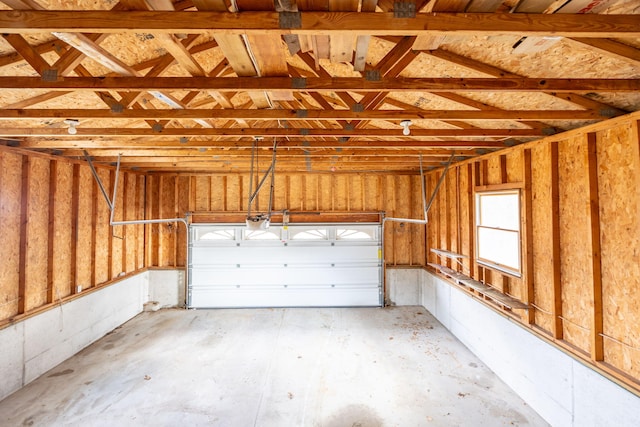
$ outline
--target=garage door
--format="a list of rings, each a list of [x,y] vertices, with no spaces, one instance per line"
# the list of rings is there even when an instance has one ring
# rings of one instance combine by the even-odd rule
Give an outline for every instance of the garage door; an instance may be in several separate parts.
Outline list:
[[[189,236],[189,279],[187,305],[191,308],[253,307],[297,307],[382,306],[382,262],[381,229],[380,224],[359,224],[335,224],[273,225],[266,230],[248,230],[245,225],[191,225]]]

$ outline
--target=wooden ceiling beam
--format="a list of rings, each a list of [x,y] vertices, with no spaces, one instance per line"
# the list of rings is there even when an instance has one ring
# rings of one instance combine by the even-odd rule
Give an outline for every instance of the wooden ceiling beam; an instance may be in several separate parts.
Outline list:
[[[197,119],[294,120],[412,120],[537,120],[545,119],[554,120],[599,120],[608,118],[599,111],[589,110],[432,110],[411,109],[401,110],[367,110],[356,112],[350,110],[288,109],[228,109],[193,109],[173,110],[165,109],[143,110],[134,110],[128,109],[120,112],[104,109],[0,109],[0,120],[53,119],[57,118],[62,119],[70,118],[81,119],[169,119],[174,120]]]
[[[77,129],[77,135],[68,134],[67,129],[39,128],[0,128],[0,136],[24,137],[33,136],[79,137],[96,136],[142,136],[158,138],[197,136],[227,136],[250,137],[257,136],[301,138],[312,137],[403,137],[401,129],[317,129],[295,128],[233,128],[229,129],[211,128],[166,128],[159,131],[143,128],[84,128],[80,125]],[[551,134],[540,129],[411,129],[411,137],[441,137],[448,136],[465,137],[469,136],[480,137],[522,137],[545,136]]]
[[[0,89],[93,90],[145,90],[149,91],[168,90],[212,90],[241,91],[264,90],[268,91],[287,90],[299,92],[348,91],[375,92],[385,91],[396,92],[434,91],[467,92],[482,91],[503,92],[635,92],[640,90],[640,79],[609,79],[523,78],[402,78],[383,78],[376,80],[348,77],[320,78],[260,77],[240,77],[232,79],[221,77],[159,77],[151,78],[129,77],[76,77],[60,78],[54,81],[45,81],[38,77],[2,76],[0,80]]]
[[[447,141],[424,141],[414,140],[392,141],[374,141],[354,139],[346,142],[331,141],[305,141],[287,140],[279,141],[278,148],[302,148],[309,149],[320,148],[324,149],[339,148],[377,148],[400,149],[426,148],[435,149],[466,149],[489,148],[506,148],[505,142],[480,140],[476,141],[463,140]],[[27,138],[19,142],[21,148],[52,149],[93,148],[97,149],[106,148],[113,148],[130,149],[132,145],[131,141],[121,139],[113,140],[91,138],[70,140],[50,140],[39,138]],[[160,149],[167,148],[218,148],[225,149],[248,148],[253,145],[253,140],[239,141],[235,140],[205,141],[190,140],[186,143],[182,143],[175,139],[171,141],[155,140],[135,141],[135,147]]]
[[[143,32],[188,33],[261,34],[270,33],[280,35],[292,34],[385,35],[415,36],[423,34],[470,34],[485,35],[552,36],[598,38],[640,38],[637,15],[563,14],[453,13],[418,13],[414,18],[395,18],[393,13],[345,12],[301,12],[295,15],[301,19],[296,24],[286,25],[288,15],[270,11],[231,13],[202,11],[196,12],[152,11],[55,11],[24,10],[20,11],[0,11],[0,27],[6,33],[76,32],[105,33],[136,33]]]
[[[278,152],[278,156],[293,157],[305,156],[311,154],[315,156],[324,157],[339,155],[368,156],[374,156],[380,154],[388,156],[409,155],[424,155],[433,158],[447,158],[452,155],[461,156],[474,155],[472,150],[449,150],[414,147],[409,149],[379,148],[360,148],[356,147],[338,148],[312,148],[300,146],[302,147],[288,147]],[[87,150],[89,155],[97,157],[111,156],[115,158],[119,155],[131,157],[144,156],[196,157],[217,156],[240,157],[251,156],[251,146],[234,148],[233,150],[217,148],[164,148],[160,149],[138,148],[117,149],[111,148],[98,149],[96,148]],[[64,149],[59,151],[61,155],[82,157],[85,150],[81,149]],[[272,153],[271,148],[264,148],[260,153]]]

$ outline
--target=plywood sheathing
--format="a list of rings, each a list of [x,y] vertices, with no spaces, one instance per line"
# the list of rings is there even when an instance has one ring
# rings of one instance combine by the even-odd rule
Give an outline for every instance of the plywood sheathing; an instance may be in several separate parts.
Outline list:
[[[640,360],[637,355],[640,344],[640,330],[637,320],[640,309],[640,292],[637,292],[637,279],[640,275],[640,214],[638,179],[640,173],[639,138],[637,122],[603,131],[598,134],[597,143],[598,169],[598,192],[600,199],[601,248],[603,254],[611,254],[603,257],[602,268],[604,334],[614,339],[605,339],[605,360],[636,378],[640,376]]]

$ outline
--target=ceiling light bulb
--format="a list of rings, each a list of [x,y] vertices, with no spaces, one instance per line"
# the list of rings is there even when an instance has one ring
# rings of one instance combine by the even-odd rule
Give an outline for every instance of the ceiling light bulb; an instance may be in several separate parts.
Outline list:
[[[410,135],[410,131],[409,127],[412,123],[411,120],[404,120],[400,122],[400,124],[403,128],[403,135],[407,136]]]
[[[77,134],[77,130],[76,127],[79,123],[79,121],[75,119],[67,119],[63,122],[69,126],[68,131],[69,134],[73,135]]]

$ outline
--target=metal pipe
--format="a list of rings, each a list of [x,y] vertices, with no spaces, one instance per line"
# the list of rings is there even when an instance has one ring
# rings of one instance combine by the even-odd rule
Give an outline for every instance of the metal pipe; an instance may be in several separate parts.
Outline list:
[[[429,211],[434,200],[439,188],[442,183],[451,164],[454,157],[454,154],[452,154],[448,161],[438,182],[431,197],[426,209],[428,213],[428,209]]]
[[[427,220],[427,215],[426,196],[426,192],[424,175],[423,170],[423,158],[421,153],[420,156],[420,180],[421,186],[422,200],[424,219]]]
[[[89,165],[92,173],[108,205],[110,210],[113,210],[113,206],[99,177],[94,167],[90,157],[87,151],[83,149],[83,154]]]
[[[263,185],[273,168],[273,164],[266,170],[264,175],[257,187],[255,191],[251,196],[248,203],[252,203],[255,199]]]
[[[274,142],[272,159],[271,168],[270,166],[271,172],[271,179],[270,194],[268,208],[268,218],[270,219],[273,200],[274,187],[275,177],[276,154],[277,145],[277,141],[274,137]]]
[[[252,146],[251,156],[250,173],[249,192],[248,203],[248,207],[247,218],[251,217],[251,207],[253,192],[254,169],[254,162],[255,154],[257,150],[257,139],[254,139]]]
[[[454,157],[454,154],[452,154],[448,161],[442,174],[436,186],[428,204],[427,204],[425,208],[426,192],[424,188],[424,180],[422,166],[422,157],[420,162],[421,178],[422,190],[424,213],[424,219],[415,219],[401,218],[385,217],[383,220],[383,225],[388,221],[397,222],[401,222],[419,224],[427,224],[428,220],[427,217],[428,211],[429,211],[441,184],[443,181]]]

